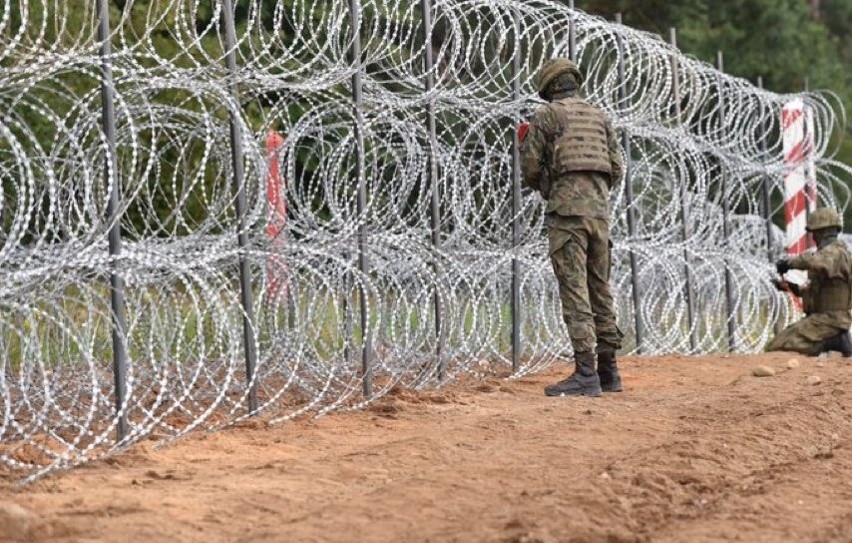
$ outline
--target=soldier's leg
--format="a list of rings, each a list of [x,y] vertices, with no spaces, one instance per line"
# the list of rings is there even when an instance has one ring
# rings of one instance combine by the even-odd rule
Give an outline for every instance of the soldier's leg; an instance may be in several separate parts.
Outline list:
[[[595,330],[593,314],[589,303],[586,272],[586,264],[588,236],[581,218],[575,217],[554,217],[549,232],[551,261],[558,284],[563,316],[575,353],[576,370],[568,379],[544,388],[548,396],[575,395],[597,396],[601,394],[600,382],[595,369]]]
[[[610,284],[611,268],[611,246],[608,221],[597,219],[586,219],[589,224],[589,236],[587,270],[587,278],[590,304],[594,317],[597,342],[597,353],[618,351],[622,346],[623,334],[617,325],[614,303]]]
[[[608,221],[597,219],[588,219],[590,236],[587,275],[590,303],[594,316],[597,341],[598,364],[597,371],[603,392],[621,392],[623,388],[615,354],[622,346],[623,334],[617,325],[610,282],[611,272],[611,246]]]
[[[787,351],[798,352],[810,356],[817,356],[822,350],[823,341],[837,334],[836,329],[823,323],[819,315],[810,315],[782,330],[767,346],[766,351]]]
[[[594,316],[590,305],[587,278],[587,253],[588,235],[580,217],[559,217],[559,229],[552,229],[549,233],[551,240],[550,257],[558,285],[563,317],[575,352],[593,352],[595,345],[595,333]]]

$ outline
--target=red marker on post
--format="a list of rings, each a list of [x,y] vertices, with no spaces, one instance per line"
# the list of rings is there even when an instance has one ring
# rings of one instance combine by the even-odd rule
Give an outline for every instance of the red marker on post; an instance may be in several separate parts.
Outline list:
[[[529,123],[521,123],[518,128],[518,138],[519,142],[523,142],[528,132],[529,128]]]

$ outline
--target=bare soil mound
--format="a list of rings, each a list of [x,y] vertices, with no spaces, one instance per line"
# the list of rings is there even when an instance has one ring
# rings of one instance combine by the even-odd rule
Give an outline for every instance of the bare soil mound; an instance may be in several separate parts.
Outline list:
[[[805,359],[788,366],[791,355],[632,358],[622,361],[627,392],[592,399],[546,398],[541,389],[568,371],[563,367],[518,381],[460,382],[438,391],[393,393],[368,410],[267,427],[262,420],[211,435],[197,434],[164,448],[140,445],[122,455],[22,487],[14,483],[0,484],[0,540],[65,541],[334,541],[509,541],[514,542],[619,541],[852,541],[852,363],[838,358]],[[759,378],[752,372],[762,364],[776,373]]]

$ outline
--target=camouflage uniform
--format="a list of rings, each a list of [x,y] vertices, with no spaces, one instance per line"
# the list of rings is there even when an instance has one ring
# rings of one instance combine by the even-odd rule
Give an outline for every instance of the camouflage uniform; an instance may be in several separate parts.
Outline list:
[[[592,107],[579,97],[570,96],[542,106],[536,111],[522,148],[522,164],[525,185],[540,191],[547,200],[546,207],[550,257],[559,286],[563,314],[575,352],[612,351],[620,349],[623,335],[616,325],[613,300],[609,283],[611,263],[611,243],[609,233],[609,192],[616,187],[623,174],[623,165],[615,133],[608,119],[601,114],[602,124],[597,134],[590,134],[604,142],[607,159],[606,171],[565,169],[558,164],[559,157],[554,157],[554,144],[562,133],[571,131],[572,127],[565,122],[559,112],[581,106]],[[600,170],[605,166],[588,164]]]
[[[610,287],[611,250],[608,196],[623,176],[623,165],[614,129],[602,111],[578,96],[576,90],[582,80],[579,69],[567,59],[555,59],[545,64],[539,75],[539,95],[550,102],[539,107],[531,121],[521,152],[524,185],[539,191],[547,201],[546,209],[550,258],[558,283],[563,315],[575,353],[576,371],[570,378],[546,389],[547,395],[600,395],[601,389],[615,391],[622,390],[614,352],[621,348],[623,335],[616,325],[613,299]],[[600,354],[598,371],[595,375],[595,351]]]
[[[818,251],[793,257],[787,262],[790,269],[806,270],[808,274],[808,285],[804,287],[790,287],[794,294],[801,295],[806,317],[784,329],[767,347],[767,351],[793,351],[814,357],[824,350],[824,342],[833,337],[847,332],[852,324],[852,316],[849,311],[852,306],[852,256],[844,243],[839,241],[834,241],[822,247]]]

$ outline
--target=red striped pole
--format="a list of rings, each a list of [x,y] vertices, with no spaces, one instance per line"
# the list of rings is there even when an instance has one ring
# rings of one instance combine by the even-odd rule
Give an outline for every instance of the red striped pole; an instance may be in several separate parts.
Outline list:
[[[787,254],[794,255],[802,253],[808,246],[808,238],[806,228],[809,196],[806,189],[806,165],[807,145],[805,135],[805,112],[803,100],[797,98],[787,103],[782,111],[785,195],[785,219],[787,235]]]
[[[807,158],[810,154],[813,146],[808,144],[806,133],[806,109],[803,101],[797,98],[787,103],[782,110],[782,133],[785,192],[785,219],[787,238],[786,252],[790,255],[802,254],[809,247],[809,239],[806,227],[809,210],[814,207],[816,200],[815,190],[811,191],[809,187],[807,167]],[[799,284],[804,284],[807,278],[806,272],[791,269],[786,275],[786,279]],[[801,310],[801,300],[791,294],[795,306]]]

